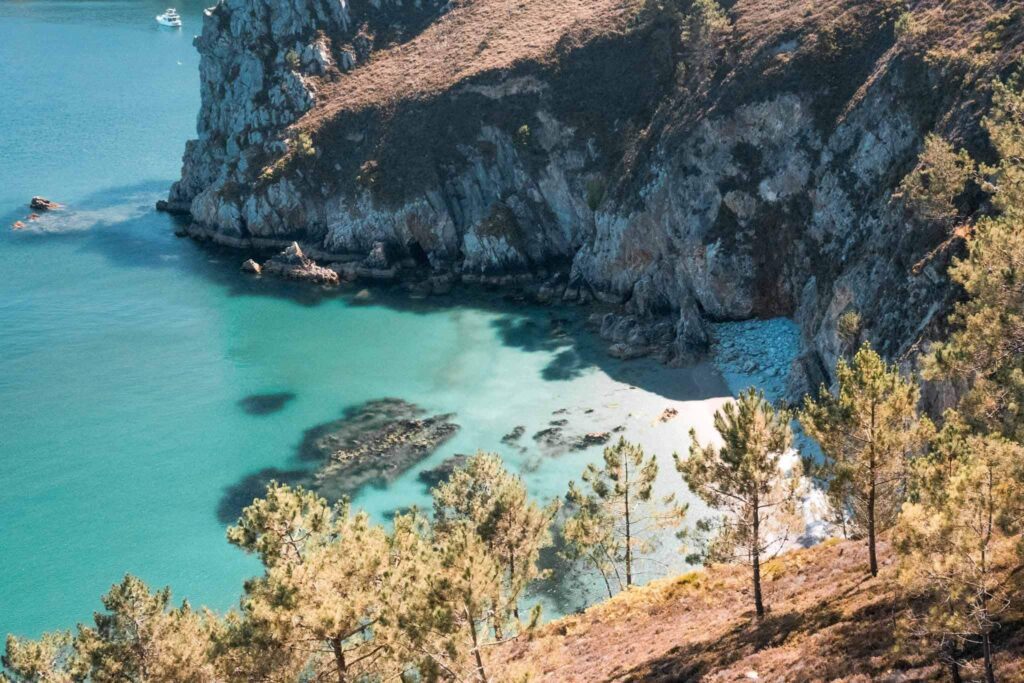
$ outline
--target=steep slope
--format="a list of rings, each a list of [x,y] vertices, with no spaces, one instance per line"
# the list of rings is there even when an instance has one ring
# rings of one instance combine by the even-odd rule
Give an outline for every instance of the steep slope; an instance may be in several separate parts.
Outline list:
[[[765,566],[765,592],[770,611],[762,623],[754,621],[748,571],[740,567],[724,566],[658,581],[590,608],[587,612],[548,623],[536,633],[505,645],[490,658],[493,670],[532,674],[530,680],[559,682],[638,681],[897,681],[948,680],[948,674],[930,643],[910,636],[906,610],[915,600],[894,582],[895,569],[888,544],[880,546],[882,571],[876,579],[866,575],[867,555],[864,542],[832,542],[780,556]],[[995,659],[998,681],[1024,681],[1024,614],[1014,611],[1002,614]],[[981,650],[965,653],[964,680],[981,680]],[[908,637],[897,640],[898,628]]]
[[[202,55],[203,102],[197,139],[187,148],[182,179],[171,191],[169,207],[192,213],[192,234],[243,247],[271,247],[297,238],[312,254],[331,260],[401,264],[405,278],[483,281],[526,288],[541,298],[622,305],[625,317],[608,317],[603,333],[633,349],[662,348],[667,360],[686,361],[705,338],[700,321],[790,314],[801,324],[806,352],[792,370],[794,392],[816,384],[841,351],[835,320],[847,310],[859,311],[868,336],[894,357],[909,353],[934,333],[953,297],[944,270],[959,243],[952,226],[911,222],[894,194],[929,132],[935,131],[983,157],[989,152],[980,124],[992,77],[1005,76],[1022,52],[1023,12],[1013,2],[805,0],[782,3],[735,0],[722,16],[705,0],[472,0],[397,2],[390,0],[223,0],[210,11],[197,45]],[[964,216],[983,208],[984,197],[975,192],[961,201]]]

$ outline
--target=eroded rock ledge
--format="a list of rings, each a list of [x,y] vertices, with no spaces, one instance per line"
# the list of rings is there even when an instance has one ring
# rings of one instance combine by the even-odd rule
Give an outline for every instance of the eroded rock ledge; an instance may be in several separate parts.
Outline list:
[[[683,359],[707,342],[703,322],[788,315],[801,325],[806,367],[831,368],[842,350],[835,320],[851,308],[859,311],[867,336],[892,357],[911,353],[939,327],[953,295],[944,271],[959,242],[945,229],[911,223],[893,194],[928,132],[936,131],[968,147],[981,146],[979,93],[933,62],[894,29],[902,6],[844,0],[767,4],[757,0],[726,2],[728,22],[703,23],[689,0],[537,0],[510,4],[501,0],[416,0],[222,0],[208,12],[200,39],[202,98],[197,137],[186,149],[181,177],[164,207],[192,214],[190,235],[245,249],[282,249],[297,240],[304,254],[346,279],[407,279],[425,292],[444,292],[457,281],[536,290],[537,300],[591,302],[619,308],[599,325],[621,357],[673,347],[669,359]],[[985,19],[966,11],[942,38],[951,50]],[[1019,40],[992,57],[992,73],[1013,60]],[[913,0],[909,9],[926,12],[934,1]]]

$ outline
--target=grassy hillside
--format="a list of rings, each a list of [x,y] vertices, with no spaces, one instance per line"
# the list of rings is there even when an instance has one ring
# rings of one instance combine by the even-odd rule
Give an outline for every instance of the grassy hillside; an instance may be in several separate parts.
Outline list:
[[[948,672],[935,658],[933,648],[908,634],[903,641],[893,634],[908,630],[907,609],[915,599],[901,590],[895,581],[896,561],[888,543],[881,544],[881,573],[876,579],[868,576],[866,546],[860,541],[829,541],[815,548],[793,551],[773,560],[765,568],[765,585],[769,614],[759,625],[754,618],[747,569],[725,565],[660,581],[623,593],[578,615],[560,619],[494,653],[494,663],[504,669],[530,675],[533,681],[638,681],[907,681],[948,680]],[[1024,681],[1024,617],[1019,602],[1006,616],[997,638],[996,671],[1000,682]],[[980,650],[971,657],[972,668],[964,670],[965,681],[980,679]]]

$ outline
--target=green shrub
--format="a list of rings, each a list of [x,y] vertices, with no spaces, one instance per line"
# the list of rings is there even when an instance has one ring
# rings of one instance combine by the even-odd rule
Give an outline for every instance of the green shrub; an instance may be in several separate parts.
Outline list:
[[[532,134],[530,128],[527,124],[524,124],[518,128],[515,135],[515,144],[520,147],[529,147],[532,138]]]
[[[305,132],[300,132],[297,137],[295,150],[300,157],[313,157],[316,153],[316,148],[314,147],[312,139],[309,133]]]
[[[975,174],[975,164],[965,150],[955,151],[949,143],[937,135],[930,134],[926,138],[916,166],[901,182],[897,195],[903,199],[916,218],[927,221],[948,222],[958,216],[955,201],[964,191],[968,182]]]

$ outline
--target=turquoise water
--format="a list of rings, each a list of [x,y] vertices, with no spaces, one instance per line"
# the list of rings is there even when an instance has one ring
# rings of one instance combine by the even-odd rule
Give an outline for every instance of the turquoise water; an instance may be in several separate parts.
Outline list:
[[[241,479],[266,468],[293,469],[303,430],[339,417],[345,407],[389,395],[413,401],[432,411],[455,412],[462,431],[437,454],[387,488],[361,491],[355,502],[383,520],[391,510],[428,501],[415,473],[456,453],[483,448],[501,451],[539,497],[557,496],[599,449],[551,457],[538,452],[529,437],[564,407],[576,432],[622,426],[664,457],[684,446],[690,424],[709,432],[707,417],[729,392],[710,367],[670,371],[651,363],[614,363],[571,321],[566,336],[552,335],[552,318],[565,312],[512,307],[493,297],[469,302],[423,302],[375,291],[368,303],[354,301],[351,291],[331,295],[238,274],[241,254],[218,251],[172,237],[173,220],[150,209],[178,174],[184,141],[192,134],[198,105],[197,57],[190,45],[202,4],[178,2],[186,24],[183,32],[160,28],[153,20],[166,1],[0,1],[0,212],[0,633],[32,635],[88,618],[102,593],[127,571],[220,611],[231,606],[257,564],[224,541],[223,498]],[[69,208],[16,232],[7,227],[27,214],[26,202],[36,193],[64,203]],[[252,416],[238,405],[249,395],[275,392],[295,394],[279,412]],[[500,444],[500,437],[519,423],[527,427],[526,452]],[[682,416],[664,424],[656,418],[670,404]],[[662,488],[679,485],[665,466]]]

